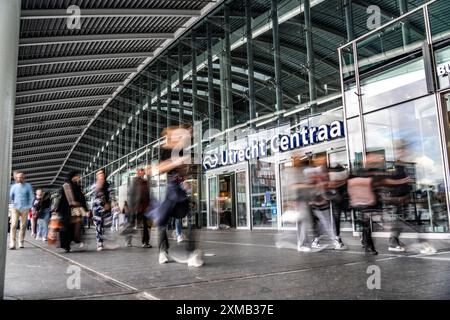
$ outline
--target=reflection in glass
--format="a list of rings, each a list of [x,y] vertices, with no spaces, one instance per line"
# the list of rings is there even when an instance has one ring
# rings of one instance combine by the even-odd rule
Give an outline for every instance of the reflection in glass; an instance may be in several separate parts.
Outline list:
[[[251,164],[251,178],[252,184],[251,203],[251,207],[253,226],[257,228],[259,227],[268,228],[266,227],[277,228],[277,204],[276,193],[275,170],[275,164],[261,161],[257,161],[256,164]]]
[[[440,142],[438,129],[436,125],[437,121],[436,109],[433,97],[426,97],[381,111],[369,114],[364,117],[366,135],[367,151],[380,153],[384,156],[385,168],[389,174],[392,170],[395,161],[401,161],[406,164],[409,176],[413,179],[413,188],[407,210],[403,210],[404,216],[398,216],[395,206],[385,204],[384,213],[373,217],[374,231],[384,231],[387,225],[394,220],[401,220],[405,225],[404,232],[448,232],[448,219],[444,180],[444,171],[440,148]],[[396,146],[401,140],[406,151],[399,154]]]
[[[363,112],[366,113],[372,111],[391,105],[425,95],[427,92],[427,86],[425,78],[424,63],[422,57],[419,57],[383,72],[378,73],[375,75],[361,80],[361,97],[363,105]]]
[[[212,227],[218,227],[218,200],[217,177],[213,177],[208,179],[209,193],[209,213],[208,211],[209,219],[209,226]]]
[[[237,218],[237,222],[238,227],[247,227],[247,194],[246,175],[246,171],[236,172],[236,202]]]

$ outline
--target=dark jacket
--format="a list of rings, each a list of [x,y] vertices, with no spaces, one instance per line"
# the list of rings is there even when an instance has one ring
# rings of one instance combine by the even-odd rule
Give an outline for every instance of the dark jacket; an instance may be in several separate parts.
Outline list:
[[[132,182],[128,191],[128,201],[129,207],[131,212],[137,214],[142,214],[147,211],[147,209],[150,203],[150,197],[149,192],[148,185],[147,181],[139,177],[135,177]]]
[[[60,188],[60,199],[56,210],[59,214],[61,218],[63,225],[70,223],[71,212],[70,207],[63,188]],[[86,199],[81,189],[80,185],[71,181],[67,183],[69,183],[73,191],[74,199],[75,201],[80,203],[83,208],[88,212],[87,206]]]

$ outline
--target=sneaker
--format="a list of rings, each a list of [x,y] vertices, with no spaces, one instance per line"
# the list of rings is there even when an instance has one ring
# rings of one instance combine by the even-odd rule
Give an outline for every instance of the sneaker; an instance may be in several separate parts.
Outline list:
[[[177,235],[177,243],[179,243],[185,240],[183,238],[180,234],[178,237]]]
[[[97,247],[97,251],[99,252],[103,250],[103,247]]]
[[[35,237],[35,240],[39,241],[43,239],[40,237]]]
[[[42,241],[46,242],[47,240],[48,239],[44,237],[43,239],[42,237]]]
[[[202,252],[199,250],[195,250],[190,257],[188,261],[188,266],[193,267],[199,267],[203,265],[204,263],[203,259],[202,258]]]
[[[374,249],[376,248],[365,247],[364,250],[366,254],[374,255],[378,255],[378,252]]]
[[[17,248],[14,246],[10,246],[9,248],[10,250],[14,250]]]
[[[85,246],[83,242],[80,242],[78,248],[80,249],[84,249]]]
[[[347,249],[346,247],[340,238],[338,239],[337,239],[333,241],[334,249],[337,250],[343,250]]]
[[[404,252],[405,250],[405,248],[399,245],[395,247],[391,246],[389,246],[388,251],[397,252]]]
[[[312,243],[311,246],[311,248],[315,248],[317,249],[322,248],[322,245],[320,245],[319,240],[319,238],[315,238]]]
[[[36,238],[36,234],[32,232],[31,235],[33,238]]]
[[[312,251],[310,247],[306,246],[299,246],[297,250],[299,251],[297,252],[310,252]]]
[[[160,252],[159,257],[159,264],[163,264],[169,262],[169,258],[167,253],[165,252]]]
[[[427,244],[424,248],[420,250],[420,253],[423,254],[433,254],[437,253],[437,250],[433,247],[428,244]]]
[[[20,242],[19,248],[24,248],[24,242]]]
[[[142,244],[142,248],[151,248],[153,247],[149,244]]]

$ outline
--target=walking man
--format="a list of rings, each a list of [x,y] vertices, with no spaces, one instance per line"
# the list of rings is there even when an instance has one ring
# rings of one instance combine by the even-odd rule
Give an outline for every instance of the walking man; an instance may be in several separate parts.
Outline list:
[[[12,214],[11,218],[10,239],[10,249],[16,249],[16,232],[19,216],[20,218],[19,246],[19,248],[24,248],[24,242],[26,230],[27,220],[27,216],[33,203],[34,196],[32,186],[28,183],[24,182],[24,174],[21,172],[15,172],[14,176],[16,183],[11,186],[10,193],[10,199],[13,204]]]

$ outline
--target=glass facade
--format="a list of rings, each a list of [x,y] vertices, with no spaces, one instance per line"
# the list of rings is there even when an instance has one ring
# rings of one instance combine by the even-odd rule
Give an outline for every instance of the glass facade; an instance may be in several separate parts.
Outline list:
[[[224,2],[188,30],[147,64],[112,101],[99,118],[108,118],[109,122],[94,121],[90,132],[97,137],[96,130],[104,130],[109,133],[100,137],[106,143],[94,157],[88,157],[84,181],[86,187],[93,182],[95,169],[106,167],[108,176],[117,192],[124,188],[137,169],[159,161],[159,140],[162,130],[167,126],[183,124],[194,125],[197,135],[192,140],[201,156],[196,159],[195,168],[189,178],[194,190],[196,224],[200,227],[216,227],[223,224],[238,228],[292,228],[281,219],[285,204],[282,182],[285,167],[292,156],[307,152],[327,154],[329,166],[339,164],[349,169],[362,165],[366,151],[375,150],[384,154],[386,171],[398,158],[393,147],[397,140],[406,140],[410,149],[402,160],[410,163],[416,176],[410,209],[416,222],[411,232],[448,232],[447,195],[447,166],[446,131],[442,130],[443,116],[437,105],[436,91],[450,88],[449,73],[435,79],[439,87],[433,89],[433,69],[450,61],[449,47],[450,29],[443,13],[449,4],[444,1],[408,1],[406,11],[415,11],[401,17],[406,12],[391,1],[380,1],[381,22],[389,25],[376,31],[368,25],[366,8],[356,3],[347,5],[341,0],[310,1],[310,12],[305,13],[304,1],[290,0],[280,1],[273,7],[271,1],[234,0]],[[253,142],[298,132],[305,127],[317,127],[338,120],[345,122],[345,147],[336,151],[333,142],[310,148],[299,148],[281,155],[273,153],[269,144],[266,155],[244,162],[246,166],[228,177],[225,171],[215,176],[201,164],[205,157],[231,150],[239,151],[251,146]],[[149,177],[152,196],[158,199],[164,197],[166,176]],[[375,230],[383,230],[383,222],[388,217],[382,217]],[[275,29],[271,21],[276,18],[278,22]],[[350,223],[347,214],[342,221]]]
[[[439,75],[439,66],[446,62],[448,49],[439,19],[444,1],[434,1],[428,5],[363,37],[340,49],[342,74],[346,114],[349,163],[354,170],[364,165],[365,154],[378,153],[383,162],[378,165],[387,173],[394,171],[394,165],[402,164],[413,181],[406,204],[401,208],[396,204],[389,201],[389,187],[382,196],[383,210],[372,216],[372,230],[378,232],[387,232],[395,225],[402,224],[403,232],[420,233],[449,233],[448,188],[448,162],[447,141],[448,121],[443,118],[446,112],[440,113],[440,89],[448,87],[447,78]],[[379,51],[372,54],[368,53],[368,46]],[[352,64],[348,53],[356,51]]]

